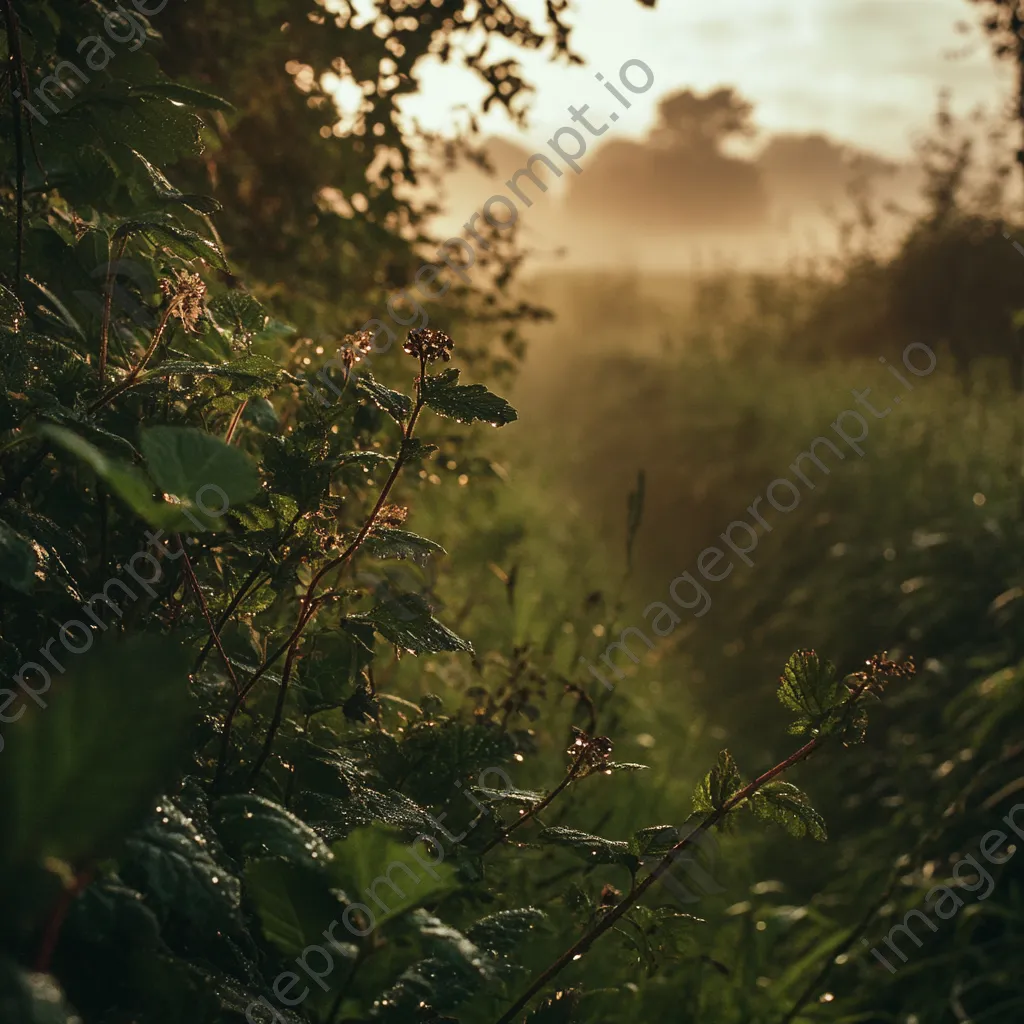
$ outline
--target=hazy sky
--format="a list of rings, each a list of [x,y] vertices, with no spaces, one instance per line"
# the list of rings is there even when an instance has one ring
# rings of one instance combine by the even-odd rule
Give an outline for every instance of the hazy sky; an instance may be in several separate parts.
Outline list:
[[[966,36],[953,30],[957,20],[976,24],[977,8],[965,0],[753,0],[739,5],[715,0],[661,0],[653,11],[632,0],[583,0],[572,13],[574,47],[589,60],[585,68],[552,65],[531,54],[523,62],[537,87],[530,136],[542,143],[556,127],[568,123],[567,104],[591,103],[594,113],[607,113],[615,104],[593,77],[597,70],[614,80],[622,63],[632,57],[645,61],[655,74],[655,86],[623,113],[614,130],[622,134],[641,136],[652,123],[658,97],[682,86],[701,90],[732,83],[755,104],[758,124],[771,131],[826,131],[839,138],[895,156],[908,154],[912,132],[927,125],[942,86],[953,89],[954,108],[961,112],[980,102],[995,110],[1005,93],[1006,73],[995,68],[986,42],[976,28]],[[452,105],[472,97],[465,72],[433,67],[425,77],[427,92],[415,105],[415,114],[438,128],[446,122]],[[503,115],[494,113],[485,123],[488,130],[508,135],[515,132]],[[527,13],[539,8],[541,0],[521,0],[515,6]]]

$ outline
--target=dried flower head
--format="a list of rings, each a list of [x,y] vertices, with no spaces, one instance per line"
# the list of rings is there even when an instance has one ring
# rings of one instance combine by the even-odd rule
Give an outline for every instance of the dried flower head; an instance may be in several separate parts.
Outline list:
[[[450,361],[454,343],[450,336],[442,331],[429,328],[420,328],[409,332],[403,350],[408,354],[416,356],[427,362],[433,362],[437,360]]]
[[[378,514],[375,525],[393,528],[401,527],[405,522],[408,516],[409,510],[407,507],[391,504],[385,504]]]
[[[193,332],[203,315],[203,301],[206,291],[206,287],[199,275],[183,271],[173,270],[173,279],[164,278],[159,281],[160,291],[169,299],[169,315],[178,318],[186,331]]]
[[[581,758],[577,772],[577,777],[584,777],[596,771],[602,770],[607,766],[613,752],[613,742],[606,736],[590,736],[583,730],[573,726],[574,739],[568,748],[567,753],[574,764],[577,758]]]

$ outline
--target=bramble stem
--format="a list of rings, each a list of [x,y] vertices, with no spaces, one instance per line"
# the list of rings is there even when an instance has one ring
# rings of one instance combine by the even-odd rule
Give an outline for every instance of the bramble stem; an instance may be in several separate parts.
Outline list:
[[[561,782],[545,797],[514,821],[489,843],[485,846],[479,855],[483,856],[500,843],[507,839],[511,833],[533,818],[553,802],[568,786],[574,779],[589,749],[584,745]]]
[[[509,1024],[518,1013],[526,1007],[533,997],[545,987],[572,962],[586,953],[597,939],[608,930],[641,898],[660,876],[666,872],[678,855],[692,843],[696,837],[711,828],[770,781],[810,755],[821,745],[822,739],[817,736],[787,758],[743,788],[721,807],[713,811],[692,831],[671,849],[643,880],[625,897],[539,976],[513,1005],[499,1019],[497,1024]]]
[[[316,589],[328,573],[347,564],[359,549],[372,528],[403,468],[405,444],[412,438],[418,417],[425,404],[422,385],[425,377],[425,358],[420,356],[420,375],[416,383],[416,400],[409,420],[402,432],[402,443],[394,466],[380,492],[372,510],[355,537],[342,554],[326,563],[313,577],[302,599],[297,623],[287,640],[271,655],[267,657],[246,683],[230,709],[226,719],[219,761],[214,784],[216,788],[223,776],[230,743],[230,734],[234,718],[241,703],[259,680],[279,657],[287,652],[274,715],[261,751],[249,776],[249,787],[253,785],[270,754],[275,736],[283,715],[284,703],[299,644],[306,627],[315,615],[324,600],[316,595]]]

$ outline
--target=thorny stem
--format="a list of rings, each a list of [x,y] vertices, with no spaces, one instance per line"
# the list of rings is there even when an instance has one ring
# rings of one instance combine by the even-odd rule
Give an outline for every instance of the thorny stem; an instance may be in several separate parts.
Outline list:
[[[115,269],[123,257],[128,241],[128,236],[126,233],[119,245],[116,258],[109,263],[105,287],[105,298],[101,332],[99,358],[99,374],[101,382],[105,376],[108,352],[109,329],[112,311],[112,304]]]
[[[483,856],[496,846],[506,840],[511,833],[533,818],[552,803],[569,785],[576,777],[579,769],[589,749],[585,744],[571,765],[562,781],[545,797],[520,816],[504,829],[489,843],[483,849],[479,855]]]
[[[670,867],[684,849],[692,844],[696,838],[716,825],[737,807],[749,799],[768,783],[811,755],[826,742],[827,736],[818,735],[785,759],[741,789],[720,807],[708,814],[700,824],[671,849],[643,880],[637,885],[597,923],[542,973],[513,1005],[498,1019],[497,1024],[510,1024],[515,1016],[526,1007],[532,998],[542,990],[570,964],[586,953],[600,936],[612,928]],[[851,689],[851,695],[846,705],[850,710],[869,685],[864,683]]]
[[[213,622],[199,583],[180,535],[176,535],[181,552],[184,558],[184,563],[187,579],[196,596],[213,641],[222,659],[232,683],[236,697],[240,692],[240,686],[230,661],[225,652],[218,634]]]
[[[222,736],[221,750],[214,782],[215,789],[222,779],[230,746],[230,736],[234,718],[242,702],[255,685],[283,653],[287,652],[273,718],[261,751],[250,773],[248,784],[250,788],[254,785],[271,752],[276,733],[281,721],[291,673],[303,633],[323,602],[323,597],[317,597],[316,590],[323,578],[334,569],[344,567],[360,548],[373,526],[399,476],[404,464],[404,451],[406,444],[412,437],[418,417],[425,404],[422,386],[426,369],[425,357],[420,356],[420,374],[416,384],[416,401],[409,420],[402,432],[402,444],[394,466],[380,492],[373,509],[354,539],[340,556],[327,562],[313,577],[301,602],[297,623],[287,640],[271,655],[267,657],[246,683],[228,711]]]

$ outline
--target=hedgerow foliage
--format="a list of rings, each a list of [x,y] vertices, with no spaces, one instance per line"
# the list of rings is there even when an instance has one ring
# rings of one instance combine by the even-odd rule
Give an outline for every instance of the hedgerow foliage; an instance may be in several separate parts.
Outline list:
[[[854,742],[862,730],[863,706],[899,668],[881,660],[842,681],[811,651],[793,655],[779,697],[797,715],[804,746],[749,783],[726,751],[694,794],[694,822],[683,830],[656,822],[624,841],[557,826],[537,829],[551,804],[590,777],[643,767],[613,761],[611,740],[578,730],[546,793],[516,787],[515,769],[533,749],[529,724],[539,713],[525,685],[477,697],[467,713],[386,691],[379,673],[401,656],[486,657],[437,617],[429,574],[396,570],[441,558],[441,546],[407,529],[405,500],[465,442],[451,422],[509,424],[516,411],[480,384],[463,384],[445,331],[414,329],[369,371],[366,336],[349,333],[329,379],[338,401],[317,401],[299,383],[320,332],[353,330],[360,302],[339,303],[332,321],[329,282],[352,265],[375,294],[397,261],[409,266],[417,247],[399,232],[390,182],[373,195],[388,210],[310,230],[306,250],[298,207],[283,212],[263,194],[265,221],[245,219],[269,178],[244,162],[246,151],[310,172],[300,128],[329,113],[285,84],[275,115],[280,126],[295,109],[292,136],[244,143],[253,118],[244,91],[223,98],[165,75],[153,55],[157,28],[66,92],[52,84],[43,124],[18,103],[63,61],[81,60],[81,41],[127,29],[125,12],[69,0],[4,1],[6,59],[0,332],[0,594],[3,748],[0,754],[0,1020],[26,1022],[188,1022],[513,1020],[544,994],[537,1020],[571,1019],[582,993],[547,989],[611,928],[636,933],[615,985],[666,962],[692,963],[689,916],[638,902],[690,844],[740,809],[822,839],[825,824],[800,791],[776,778],[833,739]],[[255,22],[296,30],[298,47],[339,44],[348,64],[379,58],[379,39],[296,3],[262,2],[230,21],[265,66],[280,49],[257,34]],[[406,12],[408,61],[476,24],[530,47],[546,41],[498,2],[476,17],[445,1]],[[577,916],[534,906],[519,864],[535,850],[578,857]],[[205,158],[226,202],[230,258],[213,220],[221,203],[185,180]],[[520,89],[513,64],[487,65],[474,60],[503,103]],[[566,50],[559,4],[548,5],[556,49]],[[595,865],[618,873],[626,895],[594,877]],[[167,20],[172,31],[201,9],[195,3]],[[566,933],[573,943],[561,956],[539,960]],[[250,266],[267,305],[242,285]],[[214,12],[196,43],[224,28]]]

